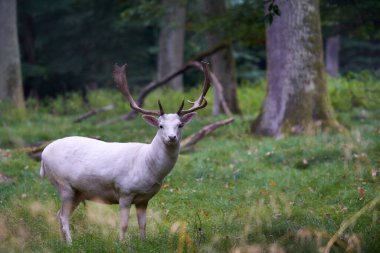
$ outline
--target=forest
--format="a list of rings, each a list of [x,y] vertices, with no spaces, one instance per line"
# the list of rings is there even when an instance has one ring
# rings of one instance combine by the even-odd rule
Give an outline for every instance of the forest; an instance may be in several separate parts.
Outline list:
[[[380,252],[380,28],[380,1],[308,0],[76,0],[0,0],[0,252],[250,252],[254,253],[355,252]],[[67,174],[59,176],[59,167]]]

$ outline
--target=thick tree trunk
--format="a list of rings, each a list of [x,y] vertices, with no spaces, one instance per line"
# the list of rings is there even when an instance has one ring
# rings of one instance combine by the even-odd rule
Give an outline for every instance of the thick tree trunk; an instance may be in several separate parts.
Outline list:
[[[291,133],[295,134],[302,133],[314,126],[316,122],[325,127],[339,127],[335,119],[327,91],[327,85],[324,72],[321,27],[318,0],[276,0],[282,13],[280,17],[275,17],[271,26],[267,27],[267,78],[268,82],[266,98],[259,116],[252,124],[251,129],[254,134],[280,137],[283,133]]]
[[[334,77],[338,76],[339,72],[339,60],[340,42],[340,38],[339,34],[334,36],[330,37],[327,38],[326,43],[325,57],[326,65],[326,69],[327,73]]]
[[[165,12],[163,17],[160,31],[159,42],[158,67],[158,79],[160,80],[165,76],[173,72],[184,64],[184,46],[185,32],[186,10],[186,0],[162,0],[162,5],[164,6]],[[170,87],[179,91],[183,90],[183,77],[180,75],[169,82]]]
[[[24,108],[24,101],[22,83],[19,48],[18,41],[17,27],[16,0],[0,0],[0,101],[9,101],[14,106],[18,108]]]
[[[237,98],[237,83],[235,71],[235,62],[233,56],[232,45],[228,45],[223,49],[211,56],[211,64],[213,72],[220,81],[223,88],[223,95],[232,113],[240,113]],[[226,11],[226,6],[224,0],[203,0],[203,7],[207,20],[213,19],[224,15]],[[222,27],[209,29],[207,36],[208,47],[210,48],[223,42],[224,32]],[[213,116],[223,112],[221,101],[219,97],[219,92],[214,88],[214,97]]]

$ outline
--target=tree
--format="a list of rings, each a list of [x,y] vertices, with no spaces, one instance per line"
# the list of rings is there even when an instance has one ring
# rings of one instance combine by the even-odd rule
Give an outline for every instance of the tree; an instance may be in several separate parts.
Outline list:
[[[184,48],[185,32],[186,10],[186,0],[162,0],[162,4],[165,10],[164,14],[161,21],[159,40],[158,67],[158,80],[175,71],[184,64]],[[176,90],[183,90],[183,77],[180,75],[169,82],[170,87]]]
[[[14,106],[18,108],[25,108],[23,92],[21,73],[20,58],[17,28],[17,16],[16,1],[12,0],[0,0],[0,76],[0,101],[9,101]]]
[[[315,122],[321,123],[323,127],[339,127],[334,115],[328,94],[324,70],[319,4],[319,0],[279,0],[276,1],[282,14],[274,19],[272,25],[266,28],[267,39],[266,43],[267,49],[267,95],[260,114],[251,125],[251,131],[255,134],[280,137],[284,133],[301,133],[314,126]]]
[[[326,40],[325,59],[326,65],[326,69],[327,73],[334,77],[338,75],[339,73],[339,60],[340,42],[340,38],[339,34],[334,36],[328,37]]]
[[[238,104],[236,91],[237,89],[237,83],[235,69],[235,61],[233,57],[232,47],[230,43],[222,50],[211,56],[211,63],[213,71],[222,84],[224,97],[232,113],[241,113]],[[207,21],[217,20],[217,19],[226,15],[226,6],[224,0],[203,0],[203,7]],[[207,37],[208,47],[211,48],[224,42],[225,38],[224,26],[211,26],[207,32]],[[222,108],[218,93],[214,88],[214,100],[213,115],[216,115],[220,113]]]

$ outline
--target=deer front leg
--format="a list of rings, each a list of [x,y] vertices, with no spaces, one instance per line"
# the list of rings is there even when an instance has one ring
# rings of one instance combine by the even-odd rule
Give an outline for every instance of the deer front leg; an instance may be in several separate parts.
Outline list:
[[[138,221],[140,232],[140,238],[141,240],[145,240],[146,238],[146,231],[145,233],[146,227],[146,214],[147,204],[149,203],[142,203],[144,204],[140,204],[136,205],[136,210]]]
[[[124,196],[119,199],[120,211],[120,230],[119,239],[120,241],[124,241],[125,239],[125,234],[128,228],[128,223],[130,210],[133,197],[128,197]]]

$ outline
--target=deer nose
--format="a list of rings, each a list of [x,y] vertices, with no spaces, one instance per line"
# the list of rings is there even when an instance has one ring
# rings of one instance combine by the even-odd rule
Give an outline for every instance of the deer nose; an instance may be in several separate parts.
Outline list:
[[[171,141],[175,141],[177,137],[174,135],[170,135],[172,136],[168,136],[169,140]]]

